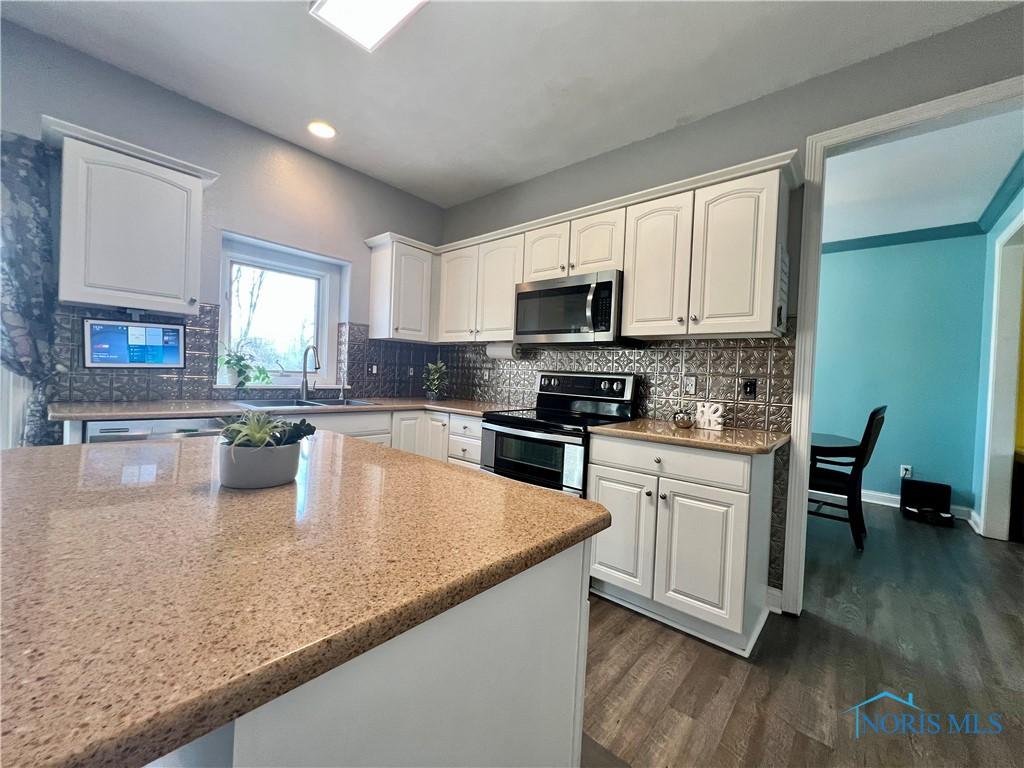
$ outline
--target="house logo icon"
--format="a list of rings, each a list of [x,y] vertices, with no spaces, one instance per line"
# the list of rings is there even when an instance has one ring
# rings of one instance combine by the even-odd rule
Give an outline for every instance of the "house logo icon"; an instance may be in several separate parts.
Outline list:
[[[921,708],[914,704],[913,693],[908,693],[904,699],[888,691],[882,691],[849,708],[845,712],[853,712],[855,720],[855,739],[859,739],[861,735],[861,726],[863,721],[877,733],[878,729],[862,709],[880,700],[891,700],[913,711],[922,712]]]

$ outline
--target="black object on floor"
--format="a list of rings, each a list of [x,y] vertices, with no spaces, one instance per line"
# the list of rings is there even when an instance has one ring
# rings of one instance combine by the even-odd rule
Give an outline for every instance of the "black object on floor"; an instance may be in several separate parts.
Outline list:
[[[901,499],[900,508],[904,518],[944,527],[954,527],[955,520],[951,512],[951,489],[950,485],[904,478],[901,482]]]

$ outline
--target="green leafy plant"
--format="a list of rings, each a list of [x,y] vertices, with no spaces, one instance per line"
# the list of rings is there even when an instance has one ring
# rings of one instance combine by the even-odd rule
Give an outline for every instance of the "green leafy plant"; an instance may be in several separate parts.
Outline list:
[[[290,422],[261,411],[248,411],[237,419],[225,425],[221,433],[225,443],[234,447],[276,447],[294,444],[316,432],[315,426],[302,419],[298,422]]]
[[[273,382],[265,367],[257,363],[254,357],[246,348],[244,344],[240,344],[234,347],[225,347],[223,352],[218,357],[217,362],[218,366],[234,372],[239,379],[235,387],[242,388],[251,384],[269,384]]]
[[[447,365],[442,361],[438,361],[433,363],[427,363],[422,378],[425,391],[436,396],[442,396],[447,393],[449,377]]]

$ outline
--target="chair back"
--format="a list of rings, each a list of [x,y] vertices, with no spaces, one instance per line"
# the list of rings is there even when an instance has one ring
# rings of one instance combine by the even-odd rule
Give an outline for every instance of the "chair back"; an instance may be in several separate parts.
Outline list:
[[[887,406],[881,406],[872,410],[868,418],[864,433],[855,458],[854,471],[863,471],[869,462],[884,423]]]

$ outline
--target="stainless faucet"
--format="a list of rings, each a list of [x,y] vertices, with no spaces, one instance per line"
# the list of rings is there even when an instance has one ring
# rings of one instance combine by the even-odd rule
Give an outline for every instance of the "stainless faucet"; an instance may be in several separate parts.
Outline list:
[[[305,400],[308,396],[308,354],[312,350],[314,358],[314,370],[319,371],[321,367],[317,345],[311,344],[305,348],[303,355],[303,359],[302,376],[299,393],[299,400]]]

